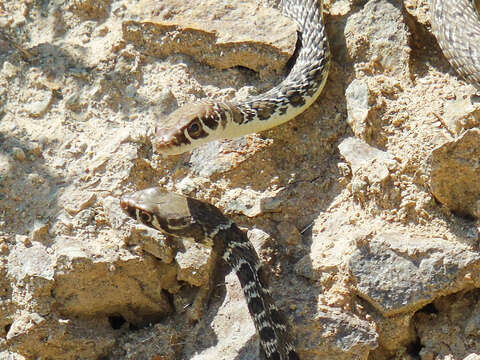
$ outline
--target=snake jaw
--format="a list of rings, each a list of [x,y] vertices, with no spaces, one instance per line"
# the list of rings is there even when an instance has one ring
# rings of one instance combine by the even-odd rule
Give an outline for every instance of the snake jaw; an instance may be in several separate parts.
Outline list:
[[[178,155],[195,148],[202,144],[197,141],[193,142],[186,138],[182,132],[178,130],[172,131],[172,134],[165,134],[165,129],[161,129],[156,133],[161,135],[157,135],[153,141],[152,141],[155,152],[165,155],[169,156],[174,155]],[[204,141],[207,142],[208,140]]]
[[[176,129],[170,129],[155,127],[155,136],[152,142],[155,152],[166,155],[177,155],[182,153],[184,151],[179,151],[179,146],[182,142],[175,136]]]
[[[213,131],[218,127],[219,123],[214,110],[217,103],[207,102],[199,102],[197,103],[190,103],[185,105],[171,113],[163,123],[155,128],[155,136],[152,142],[156,152],[166,155],[173,155],[180,154],[195,148],[204,143],[218,138],[222,132],[217,133]]]

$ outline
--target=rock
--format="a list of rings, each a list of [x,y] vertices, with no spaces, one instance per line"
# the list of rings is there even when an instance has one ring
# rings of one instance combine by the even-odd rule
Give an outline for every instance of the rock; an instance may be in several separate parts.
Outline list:
[[[469,98],[459,99],[448,101],[445,105],[445,113],[443,117],[445,123],[448,128],[452,134],[460,135],[464,131],[480,125],[480,112],[478,108],[478,104],[476,107],[472,102],[472,99],[468,97]]]
[[[358,294],[369,302],[385,316],[390,316],[400,313],[417,310],[439,297],[471,286],[471,280],[463,276],[466,272],[475,270],[480,264],[480,257],[477,253],[469,251],[467,247],[436,238],[421,238],[392,233],[384,233],[378,235],[366,244],[359,243],[358,248],[349,260],[349,267],[355,279]]]
[[[181,345],[185,340],[180,331],[175,328],[174,320],[168,320],[146,328],[137,330],[120,339],[120,343],[112,349],[111,356],[112,359],[119,359],[123,358],[136,359],[169,360],[178,360],[181,356]],[[138,344],[138,338],[143,338],[142,342]],[[151,347],[151,343],[156,343],[155,347]]]
[[[193,179],[189,177],[185,177],[178,183],[177,187],[179,191],[183,194],[187,195],[193,192],[196,188],[201,186],[201,182],[197,180],[197,182]]]
[[[44,241],[47,234],[48,233],[49,225],[41,222],[38,222],[34,224],[34,228],[32,231],[31,237],[33,241],[41,242]]]
[[[342,141],[339,146],[338,145],[340,153],[351,166],[353,174],[358,175],[361,171],[371,183],[378,183],[387,179],[391,169],[395,166],[396,162],[392,156],[386,152],[379,150],[356,138],[351,137]]]
[[[174,111],[174,110],[178,108],[178,104],[176,99],[173,93],[168,89],[163,89],[157,94],[152,94],[152,103],[154,103],[155,108],[158,109],[158,113],[163,115],[167,115]]]
[[[8,262],[9,276],[15,279],[28,281],[31,278],[41,278],[49,281],[53,281],[54,271],[54,258],[48,253],[47,248],[40,243],[36,242],[33,243],[27,242],[27,245],[19,244],[13,248],[9,255]]]
[[[180,281],[185,281],[190,284],[198,287],[206,285],[210,277],[210,270],[213,265],[211,264],[210,259],[211,249],[192,242],[191,244],[186,243],[187,248],[185,252],[179,252],[174,256],[179,268],[177,275],[177,279]]]
[[[478,354],[473,354],[473,353],[469,355],[462,360],[480,360],[480,355]]]
[[[407,27],[404,22],[401,9],[397,7],[389,1],[385,0],[374,0],[367,3],[362,10],[353,15],[348,18],[345,28],[345,36],[350,57],[355,60],[370,63],[374,66],[378,66],[384,70],[403,76],[409,73],[410,54],[409,39],[409,32]]]
[[[74,93],[72,94],[66,98],[65,105],[67,108],[73,111],[77,112],[84,108],[86,104],[82,102],[81,95],[78,93]]]
[[[297,273],[310,279],[319,280],[323,274],[336,271],[343,266],[349,254],[354,253],[356,241],[364,237],[368,231],[350,223],[348,218],[343,215],[338,215],[334,214],[321,226],[320,230],[315,224],[313,230],[314,234],[310,253],[306,259],[296,265]]]
[[[258,195],[259,194],[252,190],[233,189],[227,193],[224,202],[224,204],[220,204],[224,208],[226,212],[239,213],[245,215],[249,217],[254,217],[258,215],[262,212]]]
[[[96,200],[96,193],[86,192],[75,192],[73,193],[69,193],[68,197],[65,200],[65,209],[69,214],[73,216],[77,214],[81,211],[86,209],[94,204]]]
[[[28,103],[25,107],[25,110],[30,116],[35,117],[40,117],[44,115],[50,106],[53,98],[51,93],[49,92],[45,93],[42,100],[32,102]]]
[[[253,228],[247,232],[247,237],[248,235],[249,240],[253,245],[257,252],[260,253],[263,248],[267,247],[269,243],[273,240],[271,236],[267,233],[261,230],[262,229]]]
[[[4,75],[7,79],[15,77],[20,69],[14,65],[7,61],[3,63],[2,71],[2,75]]]
[[[25,153],[21,148],[16,147],[12,148],[12,153],[14,158],[19,161],[23,161],[27,158],[26,157]]]
[[[74,316],[80,318],[96,317],[106,319],[113,316],[119,316],[129,323],[139,327],[156,321],[173,311],[165,290],[176,291],[178,287],[176,283],[176,271],[174,267],[160,262],[151,257],[126,259],[113,262],[92,261],[72,246],[64,248],[58,260],[55,290],[55,299],[58,305],[57,312],[63,317],[69,317]]]
[[[97,354],[110,350],[114,345],[114,333],[108,325],[108,321],[94,320],[85,321],[79,320],[67,320],[50,317],[46,318],[42,317],[35,313],[30,313],[22,312],[15,320],[11,327],[7,337],[10,350],[17,351],[28,359],[37,358],[44,355],[53,358],[73,359],[77,356],[84,358],[94,358]],[[69,348],[73,347],[77,349],[76,355],[71,356]],[[75,330],[79,328],[85,329],[79,337]]]
[[[272,72],[281,73],[294,50],[296,35],[296,27],[291,21],[280,15],[278,11],[257,6],[245,2],[232,6],[228,2],[212,0],[198,0],[193,3],[186,3],[182,0],[171,0],[165,4],[150,0],[141,0],[132,11],[139,18],[152,18],[147,21],[127,20],[122,23],[124,41],[133,42],[144,49],[147,54],[163,57],[179,52],[193,57],[198,61],[222,69],[242,66],[258,72],[263,76]]]
[[[356,79],[350,83],[345,92],[345,95],[347,103],[347,108],[348,116],[347,121],[353,132],[356,136],[364,139],[367,137],[369,110],[370,112],[369,99],[369,92],[367,83],[363,80],[358,80]]]
[[[172,262],[174,257],[174,249],[170,243],[167,240],[165,236],[154,230],[141,225],[135,225],[131,227],[131,234],[126,236],[126,244],[130,246],[139,245],[141,249],[168,264]]]
[[[301,240],[301,235],[299,231],[293,224],[286,222],[280,222],[282,223],[278,224],[277,228],[281,242],[290,246],[295,246],[300,244]]]
[[[453,216],[439,207],[429,189],[429,182],[439,180],[427,163],[432,150],[441,145],[455,149],[440,156],[440,168],[464,181],[465,190],[473,186],[461,173],[466,165],[474,182],[477,138],[464,141],[478,125],[475,92],[451,69],[430,33],[429,0],[332,0],[324,1],[326,26],[333,57],[329,77],[319,99],[297,119],[259,134],[215,142],[180,156],[166,157],[153,152],[151,136],[159,121],[180,105],[203,97],[225,101],[262,93],[281,81],[296,44],[296,25],[274,9],[280,0],[106,0],[2,1],[0,10],[0,359],[118,359],[259,359],[258,339],[236,276],[232,272],[225,277],[226,265],[213,266],[215,255],[194,246],[190,255],[186,239],[169,238],[128,218],[119,207],[120,195],[155,185],[214,203],[248,233],[264,264],[275,301],[292,325],[296,345],[301,359],[463,359],[480,353],[478,330],[478,224],[469,217]],[[478,194],[462,195],[462,204],[473,204]],[[444,167],[450,161],[463,165],[458,168]],[[394,240],[384,234],[400,234]]]
[[[368,322],[350,314],[343,313],[337,309],[330,309],[320,308],[316,316],[318,325],[317,332],[311,331],[312,337],[305,339],[308,344],[316,344],[320,351],[312,352],[307,352],[310,358],[316,358],[325,357],[332,355],[341,359],[352,359],[356,358],[360,359],[364,358],[374,349],[378,346],[378,336],[374,328]],[[313,335],[319,332],[335,339],[327,344],[322,344],[321,337]]]
[[[90,19],[101,19],[106,17],[111,6],[112,0],[102,0],[98,1],[90,0],[71,0],[67,1],[67,6],[69,6],[69,9],[77,13],[83,17]]]
[[[480,130],[476,129],[471,129],[455,140],[447,142],[433,150],[430,156],[429,161],[430,188],[432,193],[439,202],[445,205],[452,211],[457,213],[476,217],[480,217],[480,183],[478,180],[480,177],[480,167],[477,160],[480,159]]]
[[[197,330],[195,336],[197,344],[209,344],[213,335],[217,340],[215,343],[208,346],[200,346],[201,350],[187,339],[186,345],[184,350],[188,359],[205,360],[216,358],[234,359],[244,355],[246,359],[256,359],[260,358],[258,342],[254,325],[250,317],[245,299],[239,285],[238,280],[233,272],[225,277],[225,283],[226,293],[224,301],[217,305],[217,316],[209,312],[206,319],[207,328],[202,327]]]
[[[248,135],[243,137],[227,141],[216,141],[208,143],[203,146],[193,150],[190,159],[189,163],[193,171],[198,175],[204,177],[209,177],[216,174],[224,173],[236,167],[272,143],[270,139],[261,139],[254,135]]]
[[[11,351],[0,351],[0,358],[4,359],[13,360],[24,360],[27,359],[19,354],[10,352]]]
[[[39,315],[35,313],[30,314],[26,313],[18,317],[11,325],[7,335],[7,340],[11,340],[19,335],[28,332],[32,328],[46,321],[45,319]]]

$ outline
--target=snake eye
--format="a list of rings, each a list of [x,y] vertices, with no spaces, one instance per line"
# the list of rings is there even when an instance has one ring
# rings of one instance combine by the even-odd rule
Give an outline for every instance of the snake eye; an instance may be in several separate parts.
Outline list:
[[[149,224],[150,224],[152,220],[152,216],[149,213],[144,211],[140,211],[139,215],[138,215],[140,219],[138,219],[144,223]]]
[[[187,130],[188,130],[189,135],[193,137],[200,134],[200,133],[202,129],[201,125],[198,119],[196,119],[189,125]]]

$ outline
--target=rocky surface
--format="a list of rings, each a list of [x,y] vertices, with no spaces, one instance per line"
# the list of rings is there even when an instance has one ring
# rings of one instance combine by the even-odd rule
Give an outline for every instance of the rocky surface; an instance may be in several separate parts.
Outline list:
[[[455,140],[449,141],[433,150],[430,156],[430,185],[432,193],[438,201],[457,213],[474,217],[478,217],[480,213],[480,168],[480,130],[476,128],[467,130],[459,135]]]
[[[295,329],[296,343],[301,359],[412,359],[435,360],[480,358],[480,322],[477,315],[480,302],[479,212],[479,103],[474,88],[458,77],[443,57],[430,30],[427,0],[367,0],[325,0],[327,29],[333,54],[331,73],[320,99],[298,119],[269,131],[229,141],[213,142],[184,155],[166,158],[152,152],[151,135],[156,122],[185,102],[203,98],[238,99],[264,91],[280,81],[296,43],[295,24],[281,16],[274,0],[197,0],[188,2],[173,0],[72,0],[45,2],[6,0],[0,3],[0,359],[258,359],[258,340],[236,277],[216,262],[211,250],[183,239],[173,240],[134,222],[121,212],[118,199],[123,193],[156,185],[214,203],[245,229],[270,273],[271,291]]]

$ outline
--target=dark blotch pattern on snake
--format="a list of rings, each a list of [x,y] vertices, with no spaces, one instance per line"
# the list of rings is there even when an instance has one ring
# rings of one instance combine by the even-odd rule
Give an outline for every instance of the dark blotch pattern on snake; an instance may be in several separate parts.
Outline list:
[[[122,198],[120,203],[122,208],[133,218],[170,236],[192,238],[197,242],[209,246],[213,244],[213,248],[235,272],[239,280],[247,302],[249,311],[259,335],[261,349],[267,360],[290,360],[299,359],[292,342],[287,324],[284,320],[274,302],[265,281],[263,271],[256,252],[245,233],[238,228],[236,224],[222,214],[220,210],[213,205],[191,198],[164,191],[159,188],[151,188],[127,195]]]

